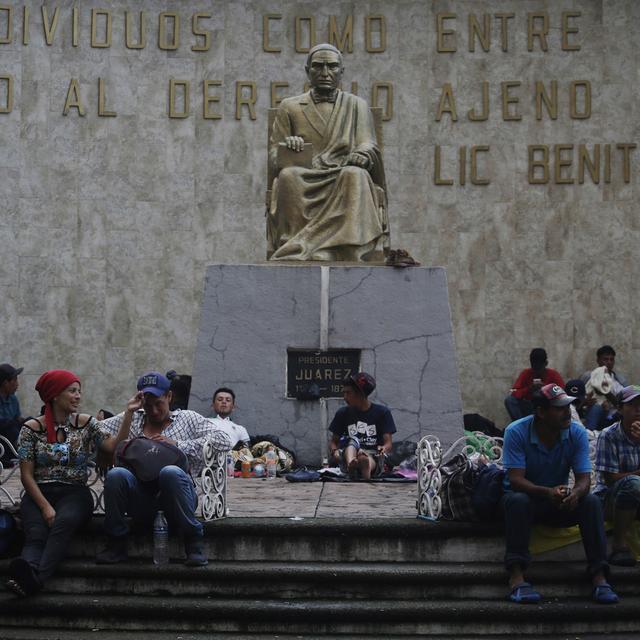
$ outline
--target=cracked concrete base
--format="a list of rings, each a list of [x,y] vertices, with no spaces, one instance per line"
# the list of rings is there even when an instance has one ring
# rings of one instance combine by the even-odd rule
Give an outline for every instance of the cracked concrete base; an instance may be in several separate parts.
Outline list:
[[[287,348],[319,348],[321,328],[321,267],[319,265],[213,265],[207,268],[189,408],[208,415],[213,390],[219,386],[231,386],[237,394],[234,421],[245,426],[251,434],[275,434],[297,454],[300,464],[317,465],[325,453],[327,438],[319,402],[286,399]],[[400,269],[378,266],[329,266],[328,348],[361,348],[361,368],[373,374],[379,386],[370,399],[390,406],[399,431],[393,440],[416,440],[429,433],[439,436],[446,445],[463,434],[462,414],[445,269],[420,267]],[[342,403],[340,399],[327,400],[329,421]]]

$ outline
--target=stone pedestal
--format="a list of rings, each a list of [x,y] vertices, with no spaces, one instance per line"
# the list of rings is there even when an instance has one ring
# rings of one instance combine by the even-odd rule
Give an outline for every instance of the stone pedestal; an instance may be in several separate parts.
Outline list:
[[[445,269],[420,267],[403,269],[375,266],[212,265],[207,269],[189,408],[208,415],[213,391],[220,386],[229,386],[237,393],[234,421],[245,426],[251,434],[278,434],[283,444],[294,450],[301,464],[316,465],[326,453],[326,423],[343,403],[342,399],[302,400],[287,398],[287,348],[361,349],[361,368],[375,376],[378,386],[370,400],[390,406],[398,431],[393,440],[417,440],[428,433],[436,434],[445,446],[463,434],[462,414]]]

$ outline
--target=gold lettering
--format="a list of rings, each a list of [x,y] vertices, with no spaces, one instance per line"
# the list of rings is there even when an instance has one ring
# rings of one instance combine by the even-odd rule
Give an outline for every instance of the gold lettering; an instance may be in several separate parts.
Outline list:
[[[28,7],[24,5],[23,12],[23,45],[29,45],[29,24],[30,12]]]
[[[521,81],[501,82],[502,94],[502,116],[504,121],[518,121],[522,119],[522,116],[518,113],[516,108],[515,113],[511,114],[509,107],[510,104],[518,104],[519,98],[510,94],[510,89],[521,86]]]
[[[13,83],[14,81],[13,76],[7,74],[3,75],[0,75],[0,82],[6,82],[7,87],[6,94],[6,100],[4,106],[0,105],[0,114],[4,114],[11,113],[13,109]]]
[[[263,51],[271,53],[277,53],[281,52],[281,48],[273,46],[270,43],[269,21],[274,20],[282,20],[282,14],[267,14],[263,16]]]
[[[444,29],[446,19],[447,20],[454,20],[457,18],[457,14],[453,13],[438,13],[436,17],[437,39],[437,51],[440,53],[446,53],[455,52],[457,51],[455,36],[455,30],[451,29]],[[447,43],[446,38],[449,36],[453,36],[451,45]]]
[[[460,185],[466,185],[466,146],[461,146],[459,150],[459,181]]]
[[[533,41],[535,36],[539,39],[541,50],[546,52],[548,48],[546,36],[549,30],[549,17],[547,12],[527,13],[528,19],[528,50],[533,52]],[[542,30],[537,30],[535,25],[536,21],[542,19]]]
[[[298,53],[308,53],[311,48],[316,45],[316,34],[315,17],[311,16],[296,16],[295,21],[295,51]],[[303,46],[302,25],[303,21],[308,24],[308,46]]]
[[[4,12],[6,15],[7,23],[6,36],[0,37],[0,44],[11,44],[13,37],[13,7],[6,5],[0,5],[0,14]]]
[[[295,376],[294,380],[302,380],[302,371],[299,371]]]
[[[67,116],[71,108],[76,108],[79,116],[85,117],[85,109],[82,103],[80,92],[79,84],[77,79],[73,78],[72,77],[68,90],[62,115]]]
[[[490,180],[487,178],[482,178],[478,177],[478,168],[477,153],[485,153],[489,151],[490,147],[486,145],[471,146],[471,183],[475,185],[486,185],[490,183]]]
[[[572,163],[574,145],[570,144],[558,144],[554,146],[555,160],[555,164],[554,175],[556,184],[574,184],[573,176],[563,177],[562,172],[563,168],[567,167],[571,167]],[[570,151],[571,153],[569,158],[562,158],[562,151]]]
[[[249,111],[250,119],[252,120],[256,120],[255,104],[257,100],[257,90],[256,83],[252,81],[236,81],[236,99],[235,120],[241,120],[242,105],[246,105]],[[243,89],[249,89],[249,97],[245,97],[243,94]]]
[[[487,53],[490,49],[491,35],[491,22],[489,14],[483,14],[483,21],[484,23],[482,32],[475,14],[471,13],[469,16],[468,27],[468,47],[470,52],[475,52],[475,39],[477,37],[483,50]]]
[[[585,165],[589,172],[592,182],[599,185],[600,179],[600,144],[594,144],[594,157],[592,162],[585,144],[580,144],[578,148],[579,149],[578,166],[578,181],[580,184],[584,184],[585,168]]]
[[[441,149],[440,145],[435,145],[434,180],[435,185],[453,185],[453,179],[448,179],[442,178],[441,173]]]
[[[158,45],[161,50],[176,50],[179,48],[180,36],[180,21],[179,14],[174,12],[162,12],[159,16],[159,24]],[[166,25],[167,19],[171,20],[172,26],[172,37],[171,42],[167,42]]]
[[[190,111],[190,81],[186,80],[180,80],[170,79],[169,96],[169,118],[183,119],[189,117]],[[182,86],[183,100],[183,107],[181,111],[176,107],[177,97],[177,93],[176,89]]]
[[[604,144],[604,182],[608,185],[611,181],[611,144]]]
[[[569,27],[569,19],[573,18],[577,18],[581,16],[581,11],[564,11],[562,14],[562,43],[561,48],[565,51],[575,51],[580,50],[581,46],[577,43],[569,44],[569,34],[575,34],[579,32],[578,27]]]
[[[144,49],[146,45],[146,28],[145,11],[139,11],[139,19],[138,38],[136,43],[133,37],[133,12],[126,11],[125,14],[125,44],[128,49]]]
[[[508,51],[508,20],[514,18],[515,14],[513,13],[496,13],[495,16],[501,23],[501,47],[504,52]]]
[[[449,113],[452,121],[457,122],[457,114],[456,103],[451,84],[449,83],[444,83],[438,109],[435,120],[439,123],[444,113]]]
[[[638,146],[634,143],[621,143],[616,145],[616,148],[622,151],[623,157],[623,179],[626,184],[630,182],[630,152]]]
[[[371,103],[373,107],[379,107],[379,97],[380,91],[386,91],[386,99],[382,117],[382,121],[388,121],[392,119],[393,113],[393,103],[394,95],[392,82],[374,82],[372,86],[372,92]]]
[[[49,19],[47,6],[43,5],[41,9],[46,44],[51,47],[57,26],[59,15],[59,7],[55,8],[51,22]]]
[[[285,82],[279,82],[275,81],[277,82],[272,82],[270,87],[271,91],[271,103],[270,101],[271,108],[277,108],[280,103],[284,98],[278,94],[279,89],[285,89],[289,87],[289,83]]]
[[[106,101],[105,96],[105,84],[103,79],[99,77],[99,97],[98,116],[105,117],[116,117],[118,114],[114,111],[108,111],[105,106]]]
[[[210,19],[212,14],[204,13],[195,13],[192,17],[192,33],[197,37],[203,37],[204,41],[202,45],[192,45],[191,50],[195,52],[204,52],[210,50],[211,42],[211,32],[200,27],[198,23],[200,19]]]
[[[468,111],[468,117],[470,121],[486,121],[489,116],[489,81],[482,81],[482,111],[480,114],[476,114],[473,108]]]
[[[108,48],[111,46],[112,34],[112,17],[110,11],[92,8],[91,25],[91,48]],[[105,16],[106,20],[105,31],[105,41],[99,42],[97,32],[98,28],[98,22],[99,16]]]
[[[316,369],[315,374],[315,379],[318,380],[322,380],[322,373],[320,369]]]
[[[544,102],[548,113],[551,119],[557,119],[558,109],[558,98],[557,81],[552,79],[551,84],[551,98],[547,95],[544,83],[540,81],[536,81],[535,86],[536,112],[536,120],[542,120],[542,103]]]
[[[548,164],[549,156],[549,150],[548,145],[528,145],[528,180],[530,184],[547,184],[549,180],[549,168]],[[536,178],[535,171],[538,167],[542,169],[542,178]],[[542,152],[542,159],[536,160],[535,156],[537,152]]]
[[[385,51],[387,46],[387,38],[386,19],[384,15],[367,15],[365,18],[365,35],[366,51],[369,53],[380,53]],[[374,45],[373,33],[378,33],[378,45]],[[373,27],[375,23],[378,23],[378,29],[374,31]]]
[[[72,47],[78,47],[79,41],[79,11],[77,7],[73,7],[72,12]]]
[[[329,25],[328,42],[338,48],[342,53],[346,52],[351,53],[353,52],[353,16],[349,15],[345,19],[342,35],[340,35],[337,24],[337,20],[336,16],[332,15],[329,18]]]
[[[332,374],[332,370],[327,368],[325,369],[324,370],[324,380],[331,380],[333,379]]]
[[[591,82],[587,80],[583,80],[581,81],[572,81],[570,87],[570,117],[573,119],[588,119],[591,114]],[[579,112],[577,105],[577,88],[581,86],[584,90],[584,106],[583,111]]]

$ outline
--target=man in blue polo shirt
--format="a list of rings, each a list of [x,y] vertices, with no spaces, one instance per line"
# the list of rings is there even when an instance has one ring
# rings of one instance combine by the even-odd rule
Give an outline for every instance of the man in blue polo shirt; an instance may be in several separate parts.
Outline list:
[[[0,434],[8,439],[15,448],[23,420],[18,399],[15,394],[19,385],[18,377],[24,368],[16,368],[6,362],[0,365]],[[11,452],[5,446],[5,453],[2,461],[5,465],[14,457]]]
[[[606,540],[600,499],[590,493],[590,479],[591,467],[587,434],[582,426],[571,422],[570,405],[576,398],[567,395],[560,385],[548,384],[532,395],[534,414],[511,423],[505,431],[504,444],[505,492],[501,504],[504,513],[506,541],[505,566],[509,574],[510,600],[520,603],[538,603],[542,597],[523,576],[530,561],[529,542],[532,524],[537,523],[560,527],[579,525],[588,563],[588,572],[593,584],[593,600],[602,604],[618,602],[618,597],[606,580],[609,568],[606,559]],[[574,471],[575,485],[568,488],[569,469]]]

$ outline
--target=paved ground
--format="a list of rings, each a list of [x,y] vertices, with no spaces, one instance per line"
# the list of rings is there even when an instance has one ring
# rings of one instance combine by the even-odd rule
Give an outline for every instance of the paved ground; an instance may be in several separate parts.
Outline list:
[[[291,483],[282,478],[268,480],[261,478],[235,478],[229,480],[228,497],[229,517],[268,517],[311,518],[334,517],[415,517],[416,512],[417,483],[385,483],[331,482]],[[6,490],[14,497],[20,496],[21,487],[17,471],[0,486],[0,501],[4,507],[9,502],[2,489]],[[99,482],[93,487],[100,493],[101,487]]]

